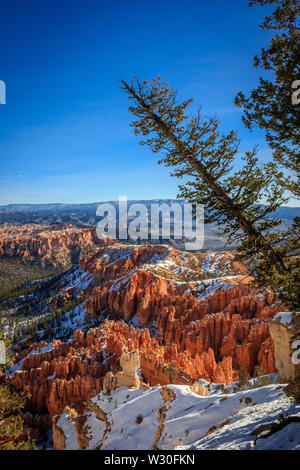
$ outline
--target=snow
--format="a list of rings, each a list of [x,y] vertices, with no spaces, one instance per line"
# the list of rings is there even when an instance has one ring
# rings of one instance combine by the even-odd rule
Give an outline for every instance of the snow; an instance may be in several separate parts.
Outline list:
[[[209,254],[205,259],[202,264],[202,271],[203,273],[207,273],[210,272],[210,265],[211,261],[216,254],[214,251],[213,253]]]
[[[102,392],[91,400],[106,413],[107,422],[100,420],[94,412],[86,412],[85,426],[89,440],[88,449],[102,448],[100,450],[144,450],[153,448],[159,425],[160,408],[165,407],[164,425],[158,441],[158,448],[167,450],[174,449],[289,449],[300,449],[300,423],[291,423],[282,430],[263,439],[257,430],[258,426],[280,422],[282,416],[300,416],[300,407],[283,393],[283,385],[272,384],[263,387],[232,393],[214,393],[205,397],[199,396],[191,392],[190,387],[181,385],[167,385],[175,392],[176,398],[172,401],[164,402],[161,392],[161,387],[153,387],[146,390],[129,389],[122,387],[105,396]],[[65,412],[59,419],[57,424],[66,435],[66,449],[78,449],[75,426]]]
[[[215,252],[208,254],[202,264],[202,272],[205,274],[214,274],[221,273],[220,264],[221,260],[225,257],[224,253],[219,254]],[[230,270],[231,265],[229,259],[227,259],[225,264],[226,270]]]
[[[109,289],[109,291],[119,291],[121,286],[124,288],[129,282],[131,278],[136,272],[136,270],[133,271],[129,273],[129,274],[118,280],[114,281]]]
[[[280,319],[280,323],[284,325],[286,325],[292,323],[292,313],[288,312],[280,312],[276,314],[273,319],[274,320]]]
[[[256,389],[256,393],[243,392],[245,396],[249,396],[252,400],[252,404],[243,407],[230,417],[228,421],[216,431],[198,440],[189,446],[181,446],[180,448],[186,450],[258,450],[267,449],[271,450],[284,449],[300,449],[300,423],[292,423],[282,430],[266,438],[269,431],[264,434],[264,439],[257,431],[260,425],[269,425],[275,422],[279,422],[280,415],[284,416],[288,414],[300,417],[300,407],[294,404],[291,399],[287,398],[283,392],[276,395],[276,388],[269,386]]]
[[[135,314],[133,318],[126,323],[130,326],[132,326],[136,329],[138,328],[139,324],[139,317]]]
[[[57,330],[54,337],[59,338],[61,333],[64,340],[68,337],[72,336],[74,329],[81,328],[87,323],[87,318],[83,304],[75,309],[64,314],[58,309],[60,314],[53,323],[49,300],[51,294],[51,300],[55,299],[64,298],[67,290],[72,289],[72,296],[78,299],[81,294],[90,286],[94,279],[93,275],[81,270],[78,264],[62,273],[51,276],[52,282],[51,287],[45,284],[46,280],[34,281],[34,284],[38,290],[32,293],[17,297],[12,301],[8,300],[0,305],[9,305],[13,302],[13,307],[8,310],[8,317],[5,316],[0,319],[0,326],[7,336],[13,336],[15,332],[24,332],[27,336],[29,327],[33,324],[41,324],[46,320],[50,326]],[[34,302],[34,307],[33,312],[29,315],[24,315],[22,310],[32,299]],[[37,340],[44,339],[45,329],[40,331],[37,336]],[[93,320],[88,323],[93,327]],[[54,296],[51,291],[57,291]],[[9,321],[8,325],[4,324]],[[69,333],[66,329],[69,328]],[[29,282],[29,289],[31,284]]]
[[[232,284],[227,284],[217,279],[212,281],[208,280],[202,281],[200,285],[202,288],[198,296],[198,300],[202,300],[207,298],[218,290],[221,289],[230,289],[234,287],[234,285]]]
[[[50,351],[54,349],[54,348],[53,344],[49,344],[43,347],[33,349],[29,354],[22,359],[16,363],[10,368],[5,371],[6,376],[10,376],[14,375],[15,372],[22,370],[22,366],[26,358],[27,358],[32,355]]]

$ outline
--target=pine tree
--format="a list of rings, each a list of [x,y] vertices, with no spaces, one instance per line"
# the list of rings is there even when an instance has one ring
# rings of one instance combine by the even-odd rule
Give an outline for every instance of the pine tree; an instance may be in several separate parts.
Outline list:
[[[23,420],[21,414],[26,402],[27,396],[19,394],[20,393],[10,391],[8,387],[0,385],[0,450],[29,450],[34,448],[34,442],[27,438]]]
[[[147,144],[153,152],[163,154],[159,162],[175,168],[173,175],[179,178],[188,177],[188,181],[181,185],[179,196],[191,202],[205,204],[205,218],[207,223],[214,223],[223,229],[230,242],[235,241],[239,243],[238,249],[241,256],[249,261],[251,269],[258,285],[271,287],[289,308],[295,308],[300,305],[300,287],[299,282],[300,261],[291,256],[299,243],[297,230],[283,233],[273,231],[281,222],[274,214],[277,208],[287,202],[286,189],[286,178],[275,162],[259,163],[256,149],[246,152],[243,157],[244,165],[241,170],[233,172],[233,166],[238,155],[239,141],[236,131],[232,131],[227,134],[221,134],[219,120],[215,118],[203,119],[199,109],[195,116],[187,115],[187,109],[192,100],[178,101],[176,92],[158,77],[150,81],[141,82],[138,78],[130,84],[122,80],[122,87],[127,93],[133,104],[129,109],[137,119],[132,124],[135,135],[150,136],[142,145]]]
[[[239,371],[239,376],[237,384],[241,390],[245,389],[249,386],[248,382],[250,378],[250,376],[247,370],[244,365],[242,365]]]
[[[26,401],[29,396],[27,392],[20,394],[16,392],[12,392],[9,388],[3,385],[0,385],[0,450],[28,450],[34,448],[34,442],[27,439],[21,412],[25,405]],[[3,333],[0,332],[0,340],[4,341],[6,348],[6,363],[0,365],[1,369],[4,370],[12,364],[13,353],[11,349],[11,341],[4,337]]]
[[[276,32],[267,48],[263,48],[259,56],[254,56],[254,66],[268,72],[268,78],[260,77],[258,87],[253,90],[248,98],[240,91],[235,99],[236,105],[242,108],[244,112],[242,119],[247,128],[252,129],[257,126],[265,131],[266,139],[273,151],[274,159],[281,165],[297,175],[297,180],[286,180],[286,187],[296,196],[300,197],[299,172],[300,174],[299,155],[300,131],[300,104],[295,103],[291,95],[296,92],[295,88],[300,88],[300,84],[295,82],[300,80],[299,47],[300,42],[299,25],[300,5],[298,0],[250,0],[250,6],[257,4],[264,5],[273,4],[275,7],[271,14],[267,16],[261,26],[262,29]],[[297,92],[298,99],[300,94]]]

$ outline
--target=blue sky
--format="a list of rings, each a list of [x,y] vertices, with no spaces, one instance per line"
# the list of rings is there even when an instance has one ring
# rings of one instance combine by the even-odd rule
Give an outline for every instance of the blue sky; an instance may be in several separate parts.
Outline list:
[[[266,160],[270,155],[261,131],[249,132],[242,125],[240,111],[232,102],[239,89],[247,93],[257,84],[259,72],[253,68],[252,58],[269,40],[269,34],[258,27],[268,10],[258,6],[250,8],[247,0],[214,0],[209,2],[200,0],[129,0],[125,1],[113,0],[12,0],[1,4],[0,31],[0,79],[7,83],[7,105],[0,105],[0,148],[1,164],[0,187],[0,204],[62,202],[66,203],[89,202],[117,199],[120,194],[127,195],[129,199],[172,198],[177,195],[177,181],[169,176],[169,169],[157,165],[157,156],[139,144],[129,127],[130,119],[127,98],[120,89],[118,81],[122,76],[128,80],[137,75],[144,80],[160,75],[178,89],[180,98],[194,98],[205,114],[215,114],[221,118],[224,130],[240,129],[241,151],[259,143],[261,157]]]

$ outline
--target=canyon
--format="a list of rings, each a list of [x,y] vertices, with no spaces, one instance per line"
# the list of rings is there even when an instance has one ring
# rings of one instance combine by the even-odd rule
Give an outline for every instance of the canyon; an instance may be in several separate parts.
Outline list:
[[[165,245],[131,245],[109,239],[99,242],[93,229],[78,229],[71,226],[55,228],[49,237],[46,228],[29,225],[16,234],[12,228],[0,237],[0,256],[51,258],[64,264],[61,253],[69,253],[68,260],[80,249],[85,254],[79,258],[77,268],[79,274],[72,285],[70,271],[64,271],[57,283],[57,293],[46,298],[48,306],[57,303],[58,299],[76,295],[81,301],[80,309],[85,320],[85,328],[81,328],[82,323],[68,320],[68,340],[63,340],[55,335],[47,341],[38,340],[27,347],[19,348],[14,365],[0,376],[1,382],[17,390],[28,390],[30,395],[24,415],[24,420],[32,436],[37,438],[52,427],[68,409],[81,416],[91,411],[91,400],[100,394],[113,394],[118,387],[129,387],[145,391],[159,386],[162,390],[169,386],[184,387],[196,396],[206,396],[209,392],[202,382],[219,385],[224,391],[239,381],[239,371],[244,368],[251,378],[258,374],[274,374],[278,368],[279,360],[274,351],[274,339],[269,332],[272,320],[283,308],[269,289],[255,289],[246,264],[235,260],[235,252],[187,253]],[[133,354],[137,368],[127,374],[124,360]],[[54,426],[53,436],[58,440],[61,433]]]
[[[14,259],[18,258],[27,261],[47,261],[54,265],[58,264],[63,267],[69,266],[71,261],[82,252],[86,254],[95,249],[96,245],[100,243],[105,244],[106,240],[112,243],[112,240],[108,238],[100,241],[96,234],[96,230],[92,228],[78,228],[70,224],[59,224],[50,226],[44,225],[29,224],[20,226],[16,226],[8,224],[4,224],[0,226],[0,258],[10,258]]]

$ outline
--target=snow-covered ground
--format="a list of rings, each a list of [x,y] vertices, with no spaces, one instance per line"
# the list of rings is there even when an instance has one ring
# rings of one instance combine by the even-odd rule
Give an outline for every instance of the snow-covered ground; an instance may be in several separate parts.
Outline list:
[[[230,289],[234,287],[234,285],[223,282],[222,281],[227,278],[224,277],[224,278],[212,280],[204,280],[199,283],[199,291],[198,300],[202,300],[207,298],[218,290],[221,289]]]
[[[54,326],[55,333],[54,338],[60,339],[64,342],[71,339],[75,330],[81,329],[85,332],[90,328],[91,328],[99,323],[99,321],[96,317],[95,319],[91,318],[87,315],[85,305],[85,300],[81,303],[68,312],[58,317]]]
[[[280,320],[280,323],[284,325],[288,325],[291,324],[292,320],[292,313],[290,312],[279,312],[274,316],[273,320]]]
[[[73,288],[80,292],[81,291],[85,290],[90,285],[93,280],[93,275],[88,273],[81,269],[80,269],[78,265],[69,270],[63,277],[61,281],[61,285],[62,285],[64,289]]]
[[[15,332],[23,332],[23,339],[30,333],[31,325],[43,325],[43,322],[47,321],[49,326],[56,331],[52,338],[60,338],[64,340],[71,338],[73,334],[74,330],[81,328],[86,330],[86,326],[92,327],[96,322],[86,316],[85,303],[84,299],[80,304],[74,306],[71,310],[65,313],[61,313],[61,306],[57,308],[59,314],[53,322],[51,309],[57,300],[64,299],[69,289],[72,293],[72,299],[78,299],[80,302],[82,293],[92,286],[94,279],[93,275],[85,272],[77,265],[60,274],[46,280],[34,281],[28,284],[29,293],[33,284],[37,288],[35,292],[17,297],[12,301],[3,302],[2,305],[11,304],[11,308],[5,311],[6,315],[0,317],[0,326],[5,335],[13,337]],[[44,338],[45,330],[40,328],[40,332],[37,336],[37,340]],[[24,310],[29,303],[31,303],[31,313],[24,315]],[[52,280],[51,284],[47,285],[48,280]]]
[[[170,385],[166,388],[172,389],[173,399],[165,402],[162,393],[161,387],[153,387],[146,390],[129,389],[125,387],[117,389],[108,396],[101,393],[92,399],[92,403],[102,410],[106,416],[105,420],[98,418],[95,411],[86,411],[83,432],[88,441],[87,449],[115,450],[150,449],[156,448],[161,449],[272,449],[300,449],[300,422],[291,422],[286,425],[287,416],[300,418],[300,407],[283,393],[283,385],[273,384],[264,387],[225,394],[218,392],[205,397],[194,394],[188,386]],[[67,450],[78,449],[78,445],[74,423],[65,412],[58,420],[57,425],[64,433]]]

